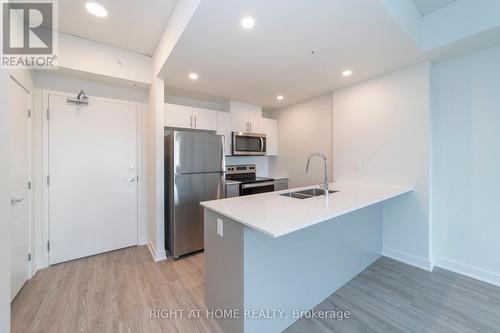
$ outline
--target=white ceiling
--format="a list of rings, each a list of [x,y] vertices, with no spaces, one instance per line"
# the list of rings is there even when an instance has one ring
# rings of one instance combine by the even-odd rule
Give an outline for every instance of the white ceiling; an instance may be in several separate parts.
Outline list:
[[[167,61],[165,79],[167,93],[191,97],[213,97],[217,100],[234,100],[261,105],[268,110],[295,103],[340,87],[353,84],[423,59],[423,55],[409,37],[408,38],[377,0],[319,0],[297,1],[241,0],[208,0],[201,3]],[[256,23],[253,30],[247,32],[240,27],[240,20],[245,15],[255,16]],[[341,71],[352,68],[354,74],[349,78],[342,78]],[[189,81],[188,74],[193,71],[199,74],[198,81]],[[277,94],[285,95],[285,101],[276,101]],[[311,55],[311,50],[317,50],[316,55]]]
[[[65,33],[147,55],[152,55],[174,7],[176,0],[94,0],[107,8],[109,15],[105,18],[99,18],[92,15],[85,9],[86,0],[59,0],[59,31]]]
[[[424,16],[436,11],[456,1],[457,0],[413,0],[414,3],[417,8],[422,16]]]

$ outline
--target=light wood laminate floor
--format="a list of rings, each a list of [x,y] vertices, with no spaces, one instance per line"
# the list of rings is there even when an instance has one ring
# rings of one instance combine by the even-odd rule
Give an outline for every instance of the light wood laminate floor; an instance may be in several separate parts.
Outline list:
[[[155,263],[146,247],[134,247],[52,266],[38,272],[34,278],[25,285],[12,304],[12,332],[65,332],[221,332],[214,320],[202,316],[198,319],[159,319],[150,317],[150,309],[204,309],[203,252],[175,261],[171,260]],[[381,258],[321,303],[315,309],[351,311],[351,318],[347,320],[300,319],[287,329],[286,333],[305,332],[481,332],[500,332],[500,288],[440,269],[430,273],[387,258]]]
[[[431,273],[388,258],[382,257],[321,303],[314,309],[333,310],[331,309],[349,310],[351,314],[350,320],[300,319],[285,331],[286,333],[307,332],[413,332],[417,333],[440,332],[500,332],[500,288],[470,278],[437,268]]]
[[[151,318],[149,309],[205,309],[204,300],[204,258],[203,253],[198,253],[176,261],[154,262],[146,246],[124,249],[56,265],[39,271],[22,289],[12,303],[11,328],[13,333],[41,332],[60,333],[85,332],[93,333],[102,332],[222,332],[213,319],[185,319]]]

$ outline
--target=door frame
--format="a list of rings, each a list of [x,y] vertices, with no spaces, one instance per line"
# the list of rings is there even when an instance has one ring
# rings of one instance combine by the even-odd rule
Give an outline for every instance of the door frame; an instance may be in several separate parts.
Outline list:
[[[32,171],[33,163],[33,106],[32,100],[33,96],[32,93],[21,81],[16,78],[14,74],[9,74],[9,79],[11,80],[27,93],[28,97],[27,113],[29,109],[30,115],[27,119],[28,125],[28,180],[31,184],[31,188],[28,189],[27,205],[28,209],[28,252],[31,257],[27,262],[28,266],[28,273],[27,280],[31,279],[33,275],[33,263],[34,259],[33,252],[33,201],[33,169]]]
[[[49,240],[50,217],[49,216],[49,187],[46,180],[49,170],[49,120],[47,116],[47,112],[49,105],[49,96],[52,95],[74,98],[78,92],[76,90],[74,94],[55,90],[41,89],[42,101],[42,108],[41,112],[42,122],[42,177],[41,181],[42,185],[42,228],[43,232],[42,239],[42,252],[43,267],[39,268],[49,267],[49,253],[47,245]],[[143,160],[144,149],[143,148],[144,122],[143,118],[145,115],[147,108],[144,103],[87,95],[90,103],[94,100],[111,102],[136,106],[137,110],[137,173],[138,177],[137,188],[137,245],[144,245],[147,241],[143,239],[143,235],[147,234],[144,207],[144,201],[145,197],[144,193],[146,184],[145,179]]]

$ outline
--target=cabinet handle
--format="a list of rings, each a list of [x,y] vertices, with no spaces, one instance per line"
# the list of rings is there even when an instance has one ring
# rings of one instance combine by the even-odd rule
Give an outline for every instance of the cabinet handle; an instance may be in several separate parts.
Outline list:
[[[193,126],[193,117],[191,114],[190,119],[190,128],[194,127]]]
[[[197,128],[197,116],[195,116],[194,119],[194,127]]]

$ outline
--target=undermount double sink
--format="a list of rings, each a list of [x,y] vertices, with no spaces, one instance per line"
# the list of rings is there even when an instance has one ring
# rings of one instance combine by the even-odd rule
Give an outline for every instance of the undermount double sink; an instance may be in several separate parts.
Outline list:
[[[326,192],[322,189],[314,188],[313,189],[303,190],[293,192],[289,192],[281,194],[280,195],[282,196],[299,199],[305,199],[312,198],[318,196],[323,196]],[[337,191],[329,190],[328,192],[329,194],[339,192]]]

